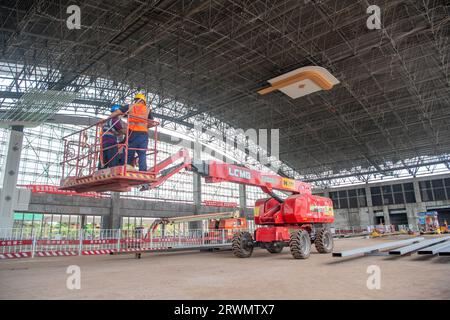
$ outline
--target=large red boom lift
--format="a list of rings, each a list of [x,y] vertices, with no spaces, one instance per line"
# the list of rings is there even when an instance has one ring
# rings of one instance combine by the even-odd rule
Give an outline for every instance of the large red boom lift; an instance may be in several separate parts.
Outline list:
[[[99,170],[93,170],[102,151],[101,144],[96,140],[91,145],[85,141],[86,134],[81,131],[75,135],[80,136],[80,141],[69,148],[71,142],[66,139],[63,166],[63,172],[72,172],[76,174],[63,177],[60,188],[66,190],[73,190],[78,192],[95,191],[128,191],[130,187],[145,183],[151,188],[156,188],[172,176],[184,169],[194,171],[203,176],[207,183],[230,182],[260,187],[270,197],[257,200],[254,209],[255,224],[259,226],[255,231],[253,235],[246,231],[240,231],[234,234],[232,242],[233,253],[238,257],[250,257],[254,248],[258,246],[266,249],[271,253],[280,253],[285,246],[289,246],[293,257],[297,259],[305,259],[309,257],[312,241],[319,253],[330,253],[333,248],[333,240],[331,232],[327,226],[334,221],[332,201],[328,198],[312,195],[310,185],[300,181],[262,172],[237,165],[225,163],[218,161],[193,161],[186,149],[182,149],[172,156],[156,164],[156,122],[151,122],[154,129],[155,143],[149,151],[155,163],[146,173],[132,170],[125,165]],[[128,152],[128,136],[121,147],[125,156]],[[284,198],[275,194],[274,190],[290,194]],[[80,152],[83,148],[87,150],[87,155]]]
[[[264,173],[241,166],[214,161],[191,163],[191,169],[197,172],[205,178],[206,182],[212,183],[225,181],[261,187],[270,197],[256,201],[254,209],[255,224],[259,225],[254,235],[244,231],[234,234],[232,246],[234,254],[239,257],[250,257],[254,247],[258,246],[266,249],[271,253],[280,253],[284,246],[289,246],[293,257],[299,259],[309,258],[312,240],[320,253],[330,253],[333,248],[333,240],[332,235],[327,225],[334,221],[332,201],[328,198],[312,195],[310,185],[297,180],[282,177],[277,175]],[[290,193],[284,200],[275,194],[272,190],[277,190]]]

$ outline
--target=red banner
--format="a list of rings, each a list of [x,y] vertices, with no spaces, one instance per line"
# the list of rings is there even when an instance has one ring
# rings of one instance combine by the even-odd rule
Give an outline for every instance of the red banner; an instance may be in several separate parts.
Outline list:
[[[231,207],[233,208],[238,206],[238,204],[234,202],[226,202],[220,201],[204,200],[202,203],[206,206],[223,207]]]
[[[1,240],[0,242],[0,246],[17,246],[26,245],[30,245],[32,244],[32,240]]]
[[[83,240],[82,244],[113,244],[117,243],[118,239],[101,239],[97,240]]]
[[[38,240],[37,243],[37,245],[51,245],[49,246],[56,245],[74,245],[79,244],[79,240]]]

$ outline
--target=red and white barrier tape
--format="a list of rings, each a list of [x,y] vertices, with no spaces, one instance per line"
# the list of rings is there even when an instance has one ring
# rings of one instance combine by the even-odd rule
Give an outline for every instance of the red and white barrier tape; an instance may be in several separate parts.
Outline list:
[[[96,255],[107,254],[115,252],[117,252],[117,250],[115,249],[102,249],[98,250],[86,250],[82,251],[82,255]]]
[[[76,251],[38,251],[34,254],[37,256],[42,257],[63,256],[74,256],[78,255],[78,252]]]
[[[194,245],[209,244],[213,242],[222,242],[231,239],[226,233],[225,239],[219,234],[209,235],[200,237],[184,236],[179,237],[175,236],[149,238],[95,239],[91,239],[77,240],[73,239],[69,240],[38,240],[34,242],[30,239],[20,240],[0,240],[0,247],[7,247],[16,246],[15,250],[25,250],[17,252],[0,252],[0,259],[9,259],[39,257],[73,256],[80,255],[79,246],[81,244],[81,255],[97,255],[108,254],[116,252],[151,252],[169,250],[172,246],[176,247],[177,244]],[[61,244],[69,248],[55,248],[55,246],[61,246]],[[112,247],[115,249],[106,248],[100,249],[99,247]],[[36,250],[33,256],[32,250]],[[115,244],[120,246],[118,249]],[[92,249],[89,247],[97,247]]]
[[[32,253],[30,252],[17,252],[15,253],[0,253],[0,259],[7,259],[24,258],[28,258],[32,257]]]

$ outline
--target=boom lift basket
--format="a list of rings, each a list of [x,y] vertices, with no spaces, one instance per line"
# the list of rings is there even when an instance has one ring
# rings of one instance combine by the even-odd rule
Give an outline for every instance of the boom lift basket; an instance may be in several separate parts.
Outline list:
[[[62,178],[59,190],[72,190],[78,192],[88,192],[92,191],[97,192],[114,191],[121,192],[128,191],[133,187],[154,182],[157,178],[158,168],[156,165],[157,157],[157,145],[158,137],[157,128],[159,122],[147,119],[150,136],[148,148],[145,150],[148,168],[151,168],[147,171],[139,171],[131,166],[127,166],[128,153],[137,151],[143,149],[129,148],[129,138],[130,134],[127,129],[123,140],[116,145],[108,148],[117,147],[117,151],[109,161],[122,159],[119,165],[112,167],[108,167],[103,158],[103,154],[102,137],[102,128],[104,121],[99,122],[86,128],[73,133],[64,137],[64,148],[63,161],[61,162],[62,170]]]

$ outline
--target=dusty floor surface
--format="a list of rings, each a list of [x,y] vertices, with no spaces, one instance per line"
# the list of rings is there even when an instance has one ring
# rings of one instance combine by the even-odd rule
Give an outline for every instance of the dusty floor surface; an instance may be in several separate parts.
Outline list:
[[[141,260],[134,259],[133,255],[107,256],[59,257],[0,261],[0,299],[450,299],[450,258],[412,255],[408,257],[376,256],[353,258],[334,258],[329,255],[316,254],[315,249],[308,260],[294,260],[287,249],[280,254],[271,254],[258,248],[250,259],[239,259],[234,257],[230,251],[214,252],[187,252],[163,254],[144,254]],[[349,249],[379,243],[393,239],[379,238],[381,239],[354,239],[336,240],[334,250]],[[66,272],[68,265],[78,265],[81,269],[81,290],[68,290],[65,282],[69,276]],[[366,269],[371,265],[378,265],[381,271],[381,290],[368,290],[366,283],[369,276]]]

